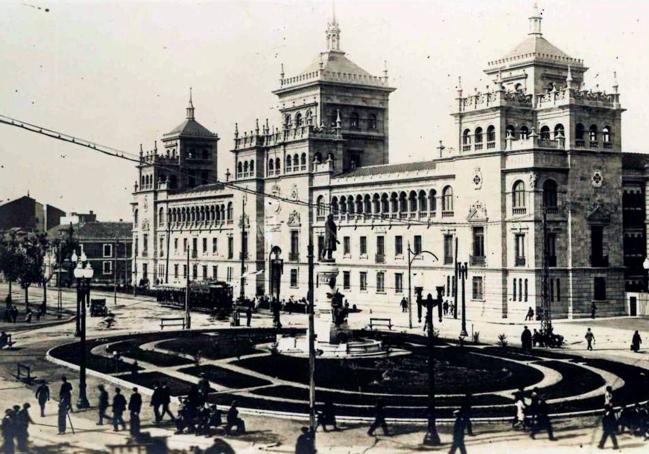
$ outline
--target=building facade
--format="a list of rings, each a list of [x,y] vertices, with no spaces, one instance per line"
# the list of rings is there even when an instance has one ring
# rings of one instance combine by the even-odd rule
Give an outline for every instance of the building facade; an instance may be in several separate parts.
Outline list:
[[[291,77],[281,73],[280,87],[274,91],[280,107],[280,127],[257,121],[252,130],[234,129],[235,170],[223,182],[216,181],[218,136],[196,122],[191,96],[185,122],[163,137],[164,151],[142,151],[133,198],[134,279],[148,278],[153,284],[184,286],[187,280],[226,280],[249,297],[269,293],[271,256],[282,259],[281,297],[306,297],[308,277],[307,250],[310,234],[317,249],[321,249],[326,215],[333,214],[340,243],[335,255],[340,270],[339,285],[349,302],[374,311],[397,310],[400,299],[409,295],[409,283],[433,294],[435,285],[445,286],[445,297],[452,300],[462,286],[455,276],[455,261],[468,263],[468,275],[464,284],[468,311],[473,317],[522,318],[527,309],[550,307],[554,317],[580,317],[589,314],[594,301],[601,316],[626,313],[625,291],[646,288],[646,273],[641,265],[646,253],[644,156],[622,153],[620,96],[616,82],[611,93],[587,90],[582,80],[587,69],[582,61],[567,55],[542,37],[542,16],[535,11],[530,18],[530,35],[507,55],[489,63],[484,71],[494,81],[488,91],[466,95],[459,86],[453,116],[457,130],[457,148],[442,148],[433,161],[389,164],[389,96],[392,91],[386,71],[375,77],[352,62],[341,49],[341,31],[335,18],[326,29],[327,47],[304,72]]]
[[[19,228],[28,232],[45,232],[49,229],[59,225],[62,217],[65,216],[65,212],[51,205],[43,204],[39,202],[27,195],[0,205],[0,231],[4,231],[13,228]]]

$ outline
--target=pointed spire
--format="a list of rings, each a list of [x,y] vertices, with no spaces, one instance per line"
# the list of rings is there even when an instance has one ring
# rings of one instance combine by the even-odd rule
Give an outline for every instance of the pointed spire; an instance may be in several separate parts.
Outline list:
[[[327,42],[327,51],[334,52],[340,52],[340,30],[335,14],[335,5],[332,1],[332,20],[328,23],[327,28],[325,33]]]
[[[340,129],[342,125],[341,117],[340,115],[340,111],[341,110],[337,109],[336,127],[336,128]]]
[[[458,83],[457,88],[458,98],[461,98],[462,96],[463,91],[462,86],[462,80],[461,76],[458,76]]]
[[[189,101],[187,109],[186,118],[190,120],[194,120],[195,116],[194,115],[194,109],[192,97],[192,87],[190,87],[189,90]]]
[[[281,65],[280,79],[283,80],[285,76],[284,66],[282,62]]]
[[[388,79],[388,67],[387,60],[384,60],[384,64],[383,77],[386,82]]]
[[[239,135],[238,124],[239,123],[235,122],[235,129],[234,133],[235,139],[238,138]]]
[[[541,26],[542,22],[542,14],[540,10],[536,1],[535,1],[533,6],[533,10],[532,14],[529,18],[529,35],[538,36],[542,36]]]
[[[617,77],[617,73],[615,70],[613,73],[613,85],[612,87],[614,91],[614,93],[618,94],[619,87]]]

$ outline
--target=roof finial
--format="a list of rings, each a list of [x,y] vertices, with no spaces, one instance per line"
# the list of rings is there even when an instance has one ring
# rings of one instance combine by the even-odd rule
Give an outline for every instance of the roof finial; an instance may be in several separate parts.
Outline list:
[[[284,66],[282,62],[281,65],[280,79],[281,78],[283,80],[285,76]]]
[[[617,73],[615,70],[613,73],[613,80],[614,78],[612,89],[613,87],[614,93],[618,93],[618,91],[619,87],[617,77]]]
[[[462,80],[461,76],[458,76],[458,83],[457,87],[458,97],[460,97],[461,99],[463,90],[462,87]]]
[[[327,42],[327,51],[340,51],[340,31],[335,14],[335,5],[332,1],[332,21],[328,23],[328,25],[325,33]]]
[[[542,20],[542,14],[540,10],[536,1],[535,0],[533,7],[533,12],[529,19],[529,26],[530,28],[529,35],[542,36],[541,26]]]
[[[187,109],[186,118],[190,120],[194,120],[194,109],[192,97],[192,87],[190,87],[189,90],[189,101]]]
[[[385,81],[389,80],[388,79],[388,67],[387,60],[384,60],[384,65],[383,76]]]

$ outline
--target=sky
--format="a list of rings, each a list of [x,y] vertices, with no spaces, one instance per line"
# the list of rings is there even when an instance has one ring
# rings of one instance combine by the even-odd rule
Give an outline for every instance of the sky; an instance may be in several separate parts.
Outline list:
[[[197,121],[219,135],[219,178],[231,167],[234,122],[243,130],[253,130],[256,117],[280,125],[276,99],[271,91],[277,88],[282,62],[287,76],[301,72],[325,47],[325,27],[332,14],[331,1],[124,1],[0,1],[0,114],[53,129],[132,153],[153,148],[154,141],[183,121],[191,86]],[[381,75],[386,60],[391,84],[398,89],[390,97],[390,161],[394,163],[431,159],[440,139],[448,147],[456,144],[452,113],[459,75],[466,93],[493,83],[482,72],[488,61],[501,57],[527,37],[531,0],[437,0],[433,1],[377,0],[337,0],[334,7],[341,30],[341,46],[350,59],[374,75]],[[623,151],[649,152],[643,135],[649,118],[649,86],[646,82],[649,63],[649,0],[540,0],[545,38],[571,56],[584,59],[587,68],[586,86],[611,91],[614,70],[617,74],[623,107]],[[97,211],[100,220],[130,219],[131,194],[137,174],[132,163],[0,124],[0,202],[30,193],[36,199],[68,211]]]

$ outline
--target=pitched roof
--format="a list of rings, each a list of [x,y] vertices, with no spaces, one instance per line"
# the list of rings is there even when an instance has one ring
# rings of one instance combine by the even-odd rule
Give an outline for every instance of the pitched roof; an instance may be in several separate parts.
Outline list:
[[[513,58],[525,56],[531,54],[542,56],[544,55],[561,58],[570,58],[567,54],[559,49],[542,36],[535,35],[531,35],[504,56],[504,58]]]
[[[379,165],[359,167],[337,176],[337,178],[361,177],[408,172],[413,172],[423,170],[432,170],[436,168],[435,161],[421,161],[417,162]]]
[[[132,223],[126,222],[90,222],[81,224],[72,224],[73,232],[74,237],[80,240],[107,239],[119,238],[120,239],[130,239],[132,235]],[[66,225],[60,225],[48,230],[48,237],[51,239],[59,238],[60,232],[66,234],[71,224]]]
[[[371,75],[371,74],[353,62],[346,56],[344,52],[338,51],[330,51],[328,52],[323,52],[303,71],[300,74],[310,73],[321,69],[320,65],[322,61],[322,70],[337,73],[351,74],[366,77]]]
[[[212,138],[216,136],[216,135],[203,126],[194,119],[187,119],[171,131],[163,135],[165,136],[163,137],[180,136],[203,137]]]

